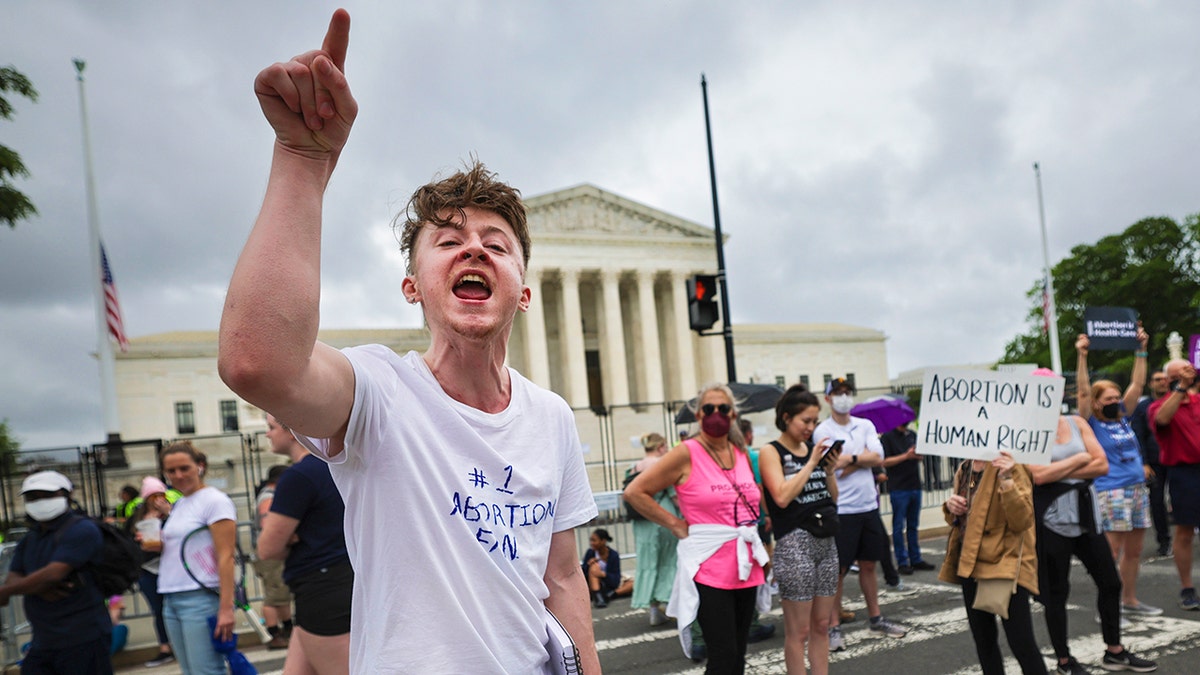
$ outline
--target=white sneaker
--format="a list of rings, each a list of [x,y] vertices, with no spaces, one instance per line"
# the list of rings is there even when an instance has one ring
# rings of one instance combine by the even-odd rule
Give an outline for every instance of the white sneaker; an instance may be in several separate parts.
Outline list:
[[[843,636],[839,626],[831,626],[828,631],[829,639],[829,650],[831,653],[845,650],[845,645]]]
[[[882,593],[890,593],[896,595],[903,596],[915,594],[916,590],[905,585],[902,579],[895,585],[885,584],[885,587]]]

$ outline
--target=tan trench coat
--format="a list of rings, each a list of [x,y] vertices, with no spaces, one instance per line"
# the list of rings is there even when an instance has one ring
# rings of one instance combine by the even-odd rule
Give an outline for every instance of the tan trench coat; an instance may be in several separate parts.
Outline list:
[[[954,524],[956,518],[942,505],[946,521],[952,526],[947,545],[947,552],[938,577],[944,582],[959,583],[959,577],[981,579],[1015,579],[1020,555],[1018,584],[1034,595],[1038,594],[1038,576],[1031,475],[1026,467],[1018,464],[1012,471],[1013,482],[1008,486],[998,485],[997,470],[989,464],[984,471],[968,513],[965,531]],[[961,473],[970,470],[969,459],[956,474],[955,486],[960,485]]]

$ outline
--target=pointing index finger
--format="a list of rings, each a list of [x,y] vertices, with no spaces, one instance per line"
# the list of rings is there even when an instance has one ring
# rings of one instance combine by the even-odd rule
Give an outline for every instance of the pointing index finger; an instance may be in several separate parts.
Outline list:
[[[345,59],[349,40],[350,16],[346,10],[339,8],[333,14],[321,49],[328,54],[334,65],[338,70],[344,72]]]

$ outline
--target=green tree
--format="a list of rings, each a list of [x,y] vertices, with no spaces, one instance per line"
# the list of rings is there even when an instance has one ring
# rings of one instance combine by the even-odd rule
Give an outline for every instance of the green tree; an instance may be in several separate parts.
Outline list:
[[[12,182],[16,177],[29,177],[29,172],[16,151],[4,145],[0,145],[0,222],[6,222],[10,228],[15,228],[17,221],[29,218],[38,212],[29,198],[13,186]],[[9,92],[13,92],[36,102],[38,95],[29,79],[11,66],[0,67],[0,119],[11,120],[15,112],[15,108],[5,95]]]
[[[19,443],[10,432],[7,419],[0,421],[0,467],[2,467],[4,475],[12,475],[16,466],[16,458],[19,451]]]
[[[1073,371],[1075,362],[1074,341],[1083,328],[1083,311],[1089,306],[1121,306],[1134,308],[1151,337],[1149,363],[1152,370],[1161,366],[1167,358],[1166,340],[1172,330],[1185,337],[1200,332],[1200,316],[1196,311],[1200,304],[1200,213],[1188,217],[1182,226],[1171,218],[1155,217],[1140,220],[1121,233],[1105,237],[1093,244],[1080,244],[1052,268],[1058,319],[1060,348],[1064,370]],[[1028,329],[1007,344],[1002,362],[1050,364],[1049,341],[1043,330],[1042,305],[1043,280],[1038,280],[1027,293],[1031,306],[1028,315]],[[1089,355],[1089,368],[1123,382],[1128,378],[1133,358],[1132,352],[1093,351]]]

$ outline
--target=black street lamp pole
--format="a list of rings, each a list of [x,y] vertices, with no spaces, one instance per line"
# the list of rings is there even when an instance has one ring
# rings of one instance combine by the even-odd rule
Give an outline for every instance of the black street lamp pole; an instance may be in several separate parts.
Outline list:
[[[723,241],[718,201],[715,167],[708,104],[706,80],[702,72],[701,83],[704,110],[714,219],[718,273],[718,279],[721,307],[728,382],[732,383],[737,381],[730,310],[723,247]]]

